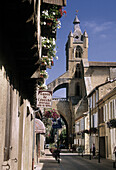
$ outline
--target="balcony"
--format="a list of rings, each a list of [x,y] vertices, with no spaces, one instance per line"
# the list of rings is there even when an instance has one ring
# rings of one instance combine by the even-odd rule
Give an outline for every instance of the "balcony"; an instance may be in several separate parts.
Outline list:
[[[53,4],[61,6],[66,6],[66,0],[42,0],[43,3]]]

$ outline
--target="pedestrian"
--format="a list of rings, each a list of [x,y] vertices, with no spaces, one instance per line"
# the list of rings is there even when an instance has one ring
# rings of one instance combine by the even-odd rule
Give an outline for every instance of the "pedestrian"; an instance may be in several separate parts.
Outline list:
[[[113,153],[115,154],[115,163],[116,161],[116,147],[115,145]]]
[[[93,159],[95,156],[95,144],[93,142]]]

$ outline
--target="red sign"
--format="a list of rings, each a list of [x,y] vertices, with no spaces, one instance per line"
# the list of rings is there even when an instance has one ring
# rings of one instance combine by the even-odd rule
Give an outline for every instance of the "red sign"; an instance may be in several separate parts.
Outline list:
[[[52,91],[38,91],[38,98],[37,103],[37,107],[46,108],[51,108],[52,102]]]

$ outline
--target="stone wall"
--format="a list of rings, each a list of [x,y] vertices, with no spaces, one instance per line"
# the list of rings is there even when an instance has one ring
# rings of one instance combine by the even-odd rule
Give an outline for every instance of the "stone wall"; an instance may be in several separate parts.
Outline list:
[[[0,135],[0,168],[1,170],[5,170],[9,167],[13,170],[31,170],[32,168],[32,158],[33,138],[33,120],[31,119],[33,114],[33,110],[30,105],[29,101],[24,99],[22,103],[20,102],[21,96],[19,96],[19,92],[15,89],[14,89],[12,84],[11,84],[9,79],[6,75],[6,71],[5,71],[4,67],[1,67],[0,72],[0,130],[1,128]],[[27,111],[27,107],[29,108]],[[28,114],[26,113],[29,112]]]
[[[6,73],[4,68],[3,66],[0,70],[0,169],[2,169],[2,165],[4,158],[4,151],[5,147],[4,149],[5,143],[5,135],[6,119],[6,113],[7,105],[6,107],[7,93],[7,85],[8,83],[6,79]]]

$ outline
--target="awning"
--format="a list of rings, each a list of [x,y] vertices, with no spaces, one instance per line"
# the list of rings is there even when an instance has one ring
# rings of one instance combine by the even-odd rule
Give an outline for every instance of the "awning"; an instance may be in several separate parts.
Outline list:
[[[35,132],[38,133],[45,133],[46,132],[44,123],[39,119],[36,119],[35,117]]]

